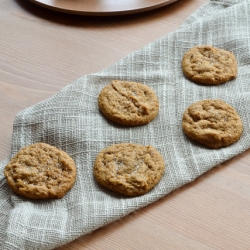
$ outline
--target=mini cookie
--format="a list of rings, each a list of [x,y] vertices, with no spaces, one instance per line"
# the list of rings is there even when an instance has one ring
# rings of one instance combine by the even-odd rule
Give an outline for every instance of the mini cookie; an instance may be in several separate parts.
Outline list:
[[[18,194],[33,199],[62,198],[65,194],[74,184],[76,177],[76,167],[72,158],[65,152],[45,143],[35,143],[37,144],[30,145],[23,148],[13,157],[5,168],[4,174],[11,189]]]
[[[162,176],[164,171],[164,161],[160,153],[152,146],[146,146],[135,144],[126,143],[122,144],[115,144],[102,150],[97,157],[94,166],[94,175],[97,182],[108,189],[127,196],[136,196],[144,194],[150,190],[158,183]]]
[[[133,126],[146,124],[153,120],[157,115],[159,111],[159,104],[157,96],[151,88],[141,83],[134,82],[130,82],[114,80],[111,84],[106,85],[102,90],[99,95],[98,102],[99,107],[102,113],[109,119],[116,123],[123,125]]]
[[[182,127],[187,136],[196,141],[210,148],[214,148],[215,149],[228,146],[234,143],[240,139],[243,129],[242,122],[240,118],[235,109],[223,101],[221,100],[202,100],[194,103],[186,109],[183,115],[182,123]]]
[[[182,68],[185,76],[189,79],[197,83],[212,85],[220,84],[236,78],[237,74],[237,62],[235,57],[232,52],[210,46],[196,46],[187,51],[184,55],[182,62]]]

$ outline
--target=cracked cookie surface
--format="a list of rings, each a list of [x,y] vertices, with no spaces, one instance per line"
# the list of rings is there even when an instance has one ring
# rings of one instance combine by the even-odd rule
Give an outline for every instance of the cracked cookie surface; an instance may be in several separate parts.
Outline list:
[[[72,158],[65,152],[45,143],[36,143],[23,148],[14,156],[6,166],[4,172],[5,176],[10,187],[17,194],[33,199],[62,198],[65,194],[74,184],[76,177],[76,167]]]
[[[94,175],[97,182],[108,189],[127,196],[136,196],[144,194],[153,188],[160,180],[163,174],[165,166],[164,161],[161,155],[154,147],[128,143],[123,143],[121,144],[115,144],[106,148],[99,153],[94,164]]]
[[[217,148],[226,147],[234,143],[240,139],[243,129],[242,121],[240,117],[234,108],[221,100],[203,100],[192,104],[186,109],[183,115],[182,122],[182,127],[186,135],[199,143],[204,145],[209,148]]]
[[[153,120],[157,115],[159,111],[159,104],[158,99],[153,89],[148,86],[141,83],[113,80],[110,84],[106,85],[101,91],[98,98],[98,104],[99,108],[105,117],[116,123],[123,125],[132,126],[141,125],[146,124]]]
[[[237,62],[235,57],[233,53],[225,50],[206,45],[204,46],[197,46],[192,48],[185,53],[183,57],[182,63],[182,67],[184,75],[189,79],[194,82],[203,84],[214,85],[221,84],[236,78],[237,74]]]

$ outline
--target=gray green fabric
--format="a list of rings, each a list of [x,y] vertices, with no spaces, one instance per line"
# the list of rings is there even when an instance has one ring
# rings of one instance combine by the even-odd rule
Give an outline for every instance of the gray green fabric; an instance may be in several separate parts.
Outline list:
[[[0,163],[0,249],[18,250],[51,249],[71,241],[80,236],[99,228],[155,201],[181,186],[192,181],[205,172],[217,165],[250,148],[250,1],[220,0],[214,0],[202,6],[194,13],[188,19],[178,30],[155,41],[119,61],[109,68],[95,74],[86,75],[69,85],[53,97],[18,113],[14,122],[12,149],[10,157],[17,153],[19,149],[27,145],[38,142],[45,142],[60,148],[65,151],[75,160],[77,167],[77,180],[71,191],[63,198],[58,200],[34,201],[13,194],[8,187],[2,171],[8,159]],[[95,158],[102,149],[115,143],[129,142],[146,145],[151,144],[160,151],[166,161],[166,171],[159,184],[150,192],[142,196],[133,198],[125,198],[103,189],[95,183],[92,169]],[[190,141],[182,132],[181,123],[183,111],[192,103],[207,98],[216,99],[221,99],[234,107],[242,118],[244,130],[240,141],[229,147],[216,150],[207,149]],[[160,111],[158,117],[148,125],[137,127],[126,127],[118,126],[106,120],[98,111],[97,98],[100,90],[113,79],[141,82],[152,87],[158,96],[160,104]],[[191,46],[208,44],[234,52],[239,66],[237,79],[218,86],[203,86],[192,83],[183,76],[181,65],[182,56]]]

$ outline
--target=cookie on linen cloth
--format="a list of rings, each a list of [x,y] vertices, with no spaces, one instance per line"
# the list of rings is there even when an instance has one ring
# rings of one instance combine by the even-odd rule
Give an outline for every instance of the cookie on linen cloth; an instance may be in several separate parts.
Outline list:
[[[94,164],[94,175],[97,182],[108,189],[120,194],[128,196],[136,196],[144,194],[153,188],[160,180],[163,174],[165,166],[162,155],[152,146],[145,146],[137,144],[125,143],[120,144],[115,144],[106,148],[98,154]]]
[[[182,123],[182,127],[184,131],[187,136],[201,144],[205,145],[206,147],[215,149],[228,146],[234,143],[240,139],[243,129],[242,121],[240,117],[234,108],[221,100],[202,100],[197,102],[190,105],[185,111],[183,115]]]
[[[118,124],[122,125],[133,126],[146,124],[153,120],[157,115],[159,111],[159,104],[158,99],[153,89],[148,86],[141,83],[113,80],[110,84],[106,85],[101,91],[98,98],[98,104],[99,108],[105,117]]]
[[[193,82],[210,85],[216,85],[224,83],[228,81],[236,78],[237,74],[237,62],[235,57],[233,53],[225,50],[206,45],[204,46],[197,46],[192,48],[185,53],[183,57],[182,63],[182,67],[184,75]]]
[[[6,166],[4,172],[5,176],[10,187],[14,192],[25,197],[34,199],[62,198],[65,194],[74,184],[76,177],[76,167],[72,158],[65,152],[45,143],[36,143],[23,148],[14,156]]]

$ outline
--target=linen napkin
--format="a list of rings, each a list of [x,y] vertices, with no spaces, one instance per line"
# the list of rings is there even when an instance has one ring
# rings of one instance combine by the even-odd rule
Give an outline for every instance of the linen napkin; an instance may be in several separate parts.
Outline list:
[[[61,200],[35,201],[20,197],[10,191],[3,174],[4,168],[9,159],[0,163],[0,249],[18,250],[51,249],[67,243],[77,238],[124,216],[155,201],[196,178],[213,167],[233,157],[250,148],[250,29],[250,1],[244,0],[214,0],[202,6],[186,20],[178,30],[163,37],[134,52],[103,71],[94,74],[86,75],[77,80],[63,89],[53,97],[18,113],[14,122],[12,148],[10,158],[14,155],[24,146],[38,142],[44,142],[55,146],[65,151],[75,160],[77,167],[77,179],[75,185]],[[103,149],[111,144],[124,142],[152,145],[163,155],[166,165],[165,173],[157,186],[150,192],[139,197],[126,198],[103,189],[97,185],[93,177],[93,163],[98,153]],[[192,142],[184,135],[181,127],[182,115],[184,111],[191,103],[207,98],[223,100],[235,108],[243,121],[244,130],[240,141],[226,148],[214,150],[205,148]],[[110,122],[102,116],[98,109],[97,100],[100,90],[113,79],[140,82],[150,86],[155,90],[160,102],[160,112],[156,119],[146,126],[132,127],[118,126]],[[182,56],[190,47],[208,44],[233,52],[238,60],[238,77],[234,80],[218,86],[204,86],[198,85],[186,79],[183,75],[181,67]]]

